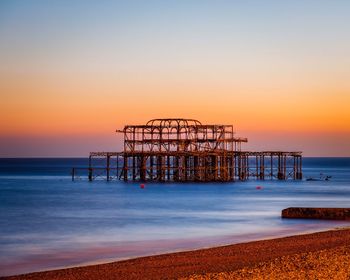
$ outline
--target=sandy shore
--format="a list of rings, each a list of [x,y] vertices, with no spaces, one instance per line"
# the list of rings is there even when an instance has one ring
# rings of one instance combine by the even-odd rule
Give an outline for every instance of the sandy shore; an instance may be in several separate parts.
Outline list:
[[[200,250],[139,258],[135,259],[105,264],[65,269],[1,278],[2,279],[123,279],[172,279],[176,278],[191,279],[306,279],[350,279],[350,229],[344,229],[294,236],[232,245]]]

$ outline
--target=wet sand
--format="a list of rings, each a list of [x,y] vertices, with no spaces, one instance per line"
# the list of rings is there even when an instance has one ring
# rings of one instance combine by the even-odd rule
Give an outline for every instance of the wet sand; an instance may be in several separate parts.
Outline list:
[[[104,264],[34,273],[2,278],[1,279],[111,279],[172,279],[176,278],[195,279],[303,279],[307,276],[311,279],[350,279],[350,229],[341,229],[324,232],[251,242],[205,249],[146,257]]]

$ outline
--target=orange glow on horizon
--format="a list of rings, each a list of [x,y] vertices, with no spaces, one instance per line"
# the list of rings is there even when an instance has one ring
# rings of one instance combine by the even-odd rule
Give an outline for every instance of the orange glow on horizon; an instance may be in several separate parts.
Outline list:
[[[348,108],[350,101],[350,96],[343,91],[334,89],[310,94],[310,90],[290,89],[282,95],[278,94],[279,90],[272,91],[244,89],[240,88],[236,89],[231,87],[218,89],[219,94],[206,85],[196,88],[178,87],[174,89],[171,85],[158,88],[145,85],[125,86],[117,86],[100,84],[93,87],[82,84],[63,89],[48,85],[44,87],[40,84],[29,85],[24,83],[20,85],[4,84],[8,87],[2,90],[6,92],[3,109],[0,114],[1,118],[2,135],[22,134],[27,135],[35,134],[39,135],[101,133],[114,130],[122,127],[126,124],[144,123],[153,118],[179,117],[194,118],[206,123],[220,123],[233,124],[237,132],[241,130],[262,131],[293,131],[301,133],[322,132],[350,132],[350,114]]]

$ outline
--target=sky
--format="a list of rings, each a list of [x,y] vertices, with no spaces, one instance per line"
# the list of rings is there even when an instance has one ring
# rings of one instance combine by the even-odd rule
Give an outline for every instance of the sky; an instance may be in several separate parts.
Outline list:
[[[87,156],[90,151],[121,151],[123,138],[114,132],[127,124],[143,124],[153,118],[193,118],[209,124],[233,124],[237,135],[250,140],[243,149],[256,151],[269,150],[303,151],[304,156],[350,156],[350,1],[342,0],[229,1],[217,0],[120,1],[58,0],[47,1],[25,0],[0,0],[0,157],[64,157]]]

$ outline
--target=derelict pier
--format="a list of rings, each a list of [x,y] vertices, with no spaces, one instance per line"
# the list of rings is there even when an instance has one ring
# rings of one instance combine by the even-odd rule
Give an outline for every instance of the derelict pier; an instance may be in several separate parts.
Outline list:
[[[143,125],[126,125],[123,130],[116,131],[124,134],[124,152],[90,152],[88,168],[72,168],[72,179],[87,178],[91,181],[95,179],[102,178],[109,180],[158,181],[162,182],[166,181],[183,182],[194,181],[205,182],[245,180],[252,178],[260,180],[269,179],[287,180],[286,179],[302,180],[302,152],[269,151],[257,152],[246,151],[242,150],[242,143],[248,142],[247,138],[236,137],[232,125],[206,125],[192,119],[154,119]]]

